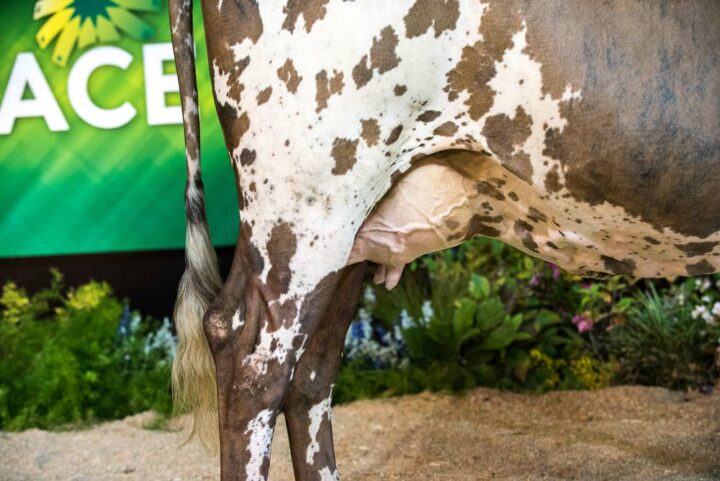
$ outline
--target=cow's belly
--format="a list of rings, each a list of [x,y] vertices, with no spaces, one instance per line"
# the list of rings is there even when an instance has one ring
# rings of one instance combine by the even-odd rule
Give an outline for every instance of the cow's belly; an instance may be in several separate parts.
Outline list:
[[[534,256],[554,263],[571,272],[587,276],[603,273],[615,274],[623,273],[641,277],[657,277],[706,273],[718,270],[717,239],[701,242],[692,242],[683,236],[667,231],[660,232],[651,226],[629,218],[620,208],[605,204],[593,207],[575,202],[570,198],[551,198],[511,173],[492,158],[471,151],[448,151],[429,157],[416,165],[397,181],[366,221],[358,233],[349,263],[366,259],[380,264],[375,279],[391,288],[398,282],[404,266],[421,255],[455,246],[476,235],[497,238]]]

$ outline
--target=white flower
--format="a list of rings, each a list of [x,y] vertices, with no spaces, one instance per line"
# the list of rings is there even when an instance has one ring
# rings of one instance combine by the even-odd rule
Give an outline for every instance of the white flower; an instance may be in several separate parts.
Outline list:
[[[177,350],[177,342],[172,333],[170,321],[167,317],[163,319],[161,327],[155,332],[148,335],[143,346],[143,351],[146,356],[152,351],[164,351],[165,355],[170,359],[174,358]]]
[[[409,329],[415,326],[415,321],[408,313],[405,309],[402,309],[400,313],[400,326],[404,329]]]
[[[716,302],[713,306],[711,311],[714,316],[719,317],[720,317],[720,302]]]
[[[348,359],[367,359],[380,368],[395,367],[402,361],[401,352],[404,344],[400,327],[396,325],[393,329],[383,334],[382,338],[379,343],[373,336],[373,328],[370,314],[366,311],[358,313],[360,318],[353,322],[348,332],[345,344],[345,352]]]
[[[710,296],[706,294],[701,298],[701,299],[703,303],[709,304],[712,300]]]
[[[371,315],[369,311],[365,308],[359,308],[358,313],[359,321],[365,324],[369,325],[372,319],[371,320]]]
[[[676,297],[677,301],[680,306],[684,306],[685,302],[685,296],[684,292],[680,291],[677,295]]]
[[[374,304],[376,301],[376,296],[374,290],[374,289],[369,286],[366,286],[366,287],[363,294],[363,299],[366,304]]]
[[[131,318],[130,323],[130,327],[129,331],[131,336],[135,335],[139,330],[141,322],[141,317],[138,313],[134,313]]]
[[[421,309],[423,316],[423,325],[427,325],[430,321],[434,315],[434,311],[430,300],[425,300],[422,305]]]
[[[403,342],[402,332],[400,326],[396,325],[395,325],[393,329],[393,334],[396,342]]]
[[[709,313],[709,312],[706,306],[702,305],[698,305],[693,308],[691,315],[693,319],[697,319],[702,317],[704,319]]]
[[[710,279],[706,278],[701,278],[703,279],[696,279],[695,284],[695,288],[701,292],[705,291],[711,287],[711,283]]]

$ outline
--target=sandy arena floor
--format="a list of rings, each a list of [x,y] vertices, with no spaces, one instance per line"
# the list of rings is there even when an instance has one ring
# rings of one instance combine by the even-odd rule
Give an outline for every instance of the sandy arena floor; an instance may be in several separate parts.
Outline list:
[[[683,481],[720,480],[720,396],[685,395],[655,388],[625,387],[593,392],[566,392],[535,396],[520,395],[480,389],[461,397],[424,394],[396,399],[358,402],[335,408],[336,444],[343,481],[396,480],[422,481],[519,480],[644,480],[664,480]],[[0,481],[68,480],[73,481],[181,481],[218,479],[217,462],[192,445],[177,449],[177,433],[141,429],[149,415],[139,415],[122,421],[106,423],[84,431],[56,433],[32,430],[16,434],[0,434]],[[286,434],[283,427],[274,440],[271,481],[292,481]]]

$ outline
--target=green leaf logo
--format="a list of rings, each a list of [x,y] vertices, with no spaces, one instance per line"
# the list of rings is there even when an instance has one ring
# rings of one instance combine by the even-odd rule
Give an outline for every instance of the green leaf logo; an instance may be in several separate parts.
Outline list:
[[[35,5],[33,18],[36,20],[48,17],[36,35],[36,39],[40,48],[45,49],[57,38],[51,61],[60,66],[65,66],[74,49],[82,49],[99,42],[104,43],[118,41],[121,37],[121,32],[130,37],[139,40],[148,40],[154,33],[154,29],[137,14],[145,12],[160,12],[163,0],[38,0]]]

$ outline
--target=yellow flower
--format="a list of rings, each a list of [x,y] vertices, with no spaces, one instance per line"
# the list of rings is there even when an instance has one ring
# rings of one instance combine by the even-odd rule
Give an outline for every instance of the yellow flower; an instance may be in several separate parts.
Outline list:
[[[67,307],[78,310],[92,309],[98,306],[101,301],[111,293],[111,288],[107,283],[101,282],[90,282],[90,283],[83,285],[76,289],[69,292],[67,301],[66,302]]]
[[[543,367],[547,369],[548,375],[543,384],[546,387],[551,389],[556,387],[561,382],[561,371],[566,365],[564,360],[554,360],[537,349],[533,349],[530,353],[530,357],[533,365],[536,367]]]
[[[610,383],[612,376],[612,369],[610,365],[595,360],[588,356],[583,356],[571,362],[570,369],[574,376],[588,389],[595,390],[607,387]]]
[[[19,322],[20,317],[30,302],[29,298],[25,294],[23,290],[19,289],[14,282],[9,282],[3,286],[2,296],[0,296],[0,304],[3,308],[2,318],[13,323]]]

